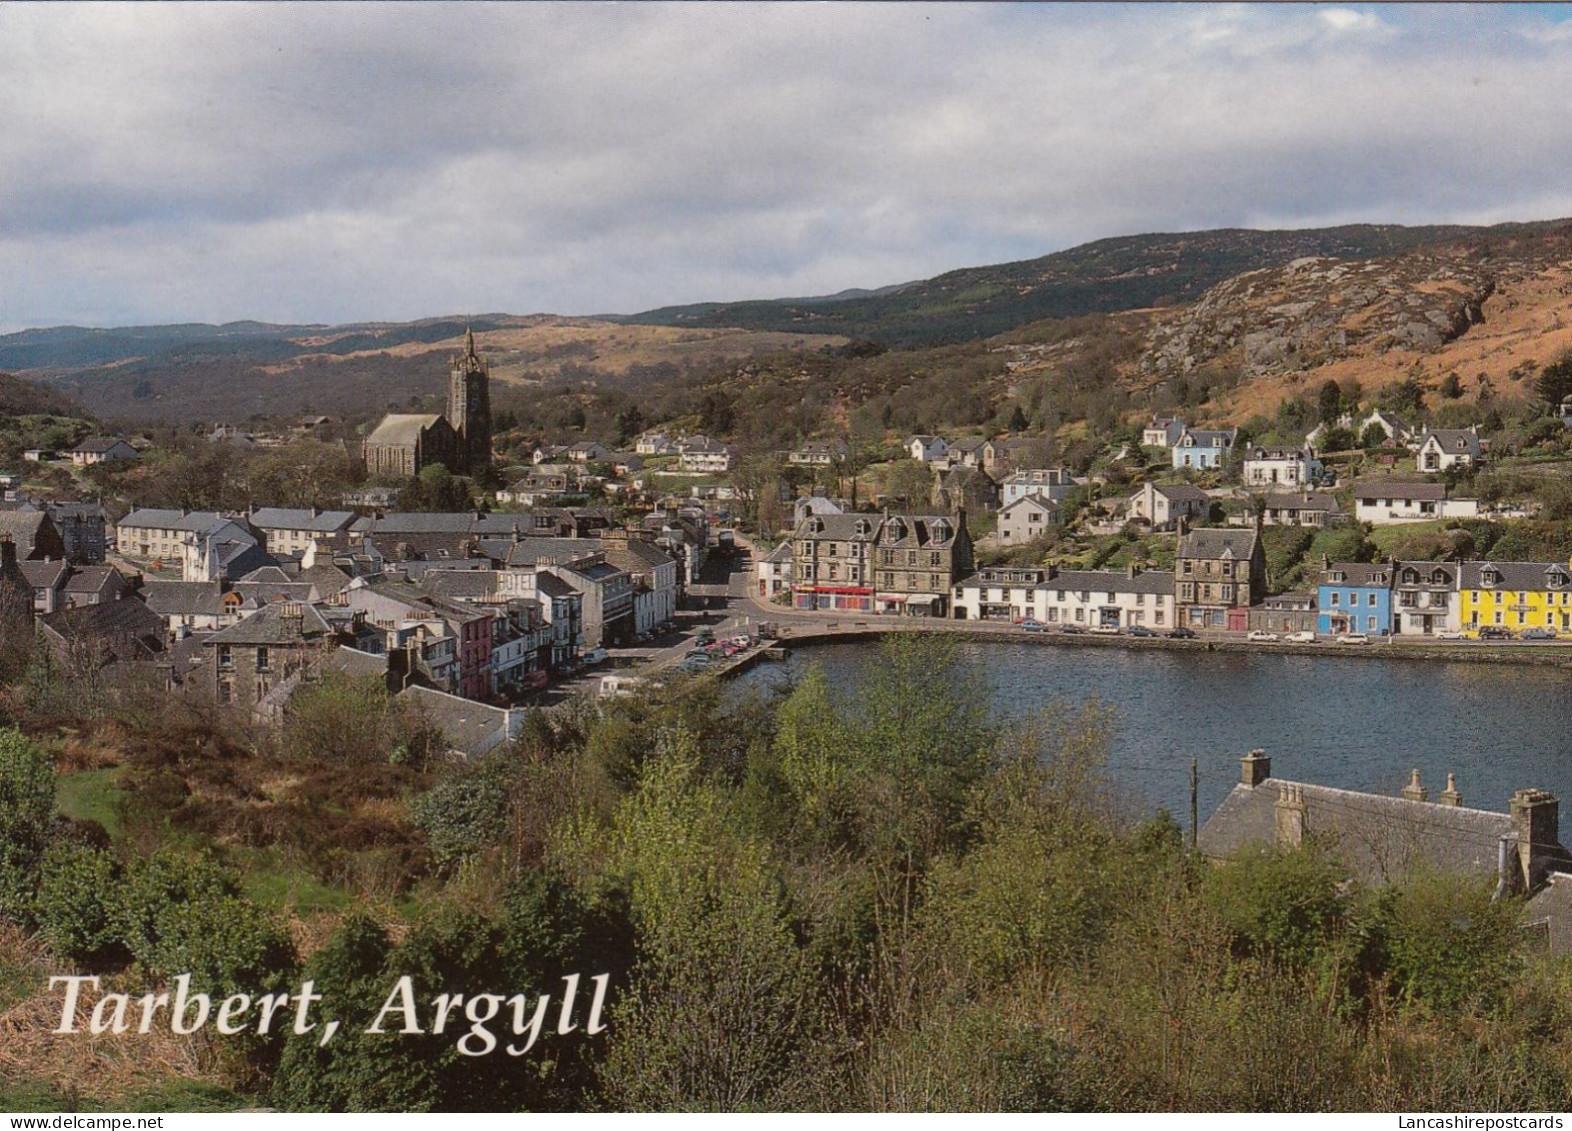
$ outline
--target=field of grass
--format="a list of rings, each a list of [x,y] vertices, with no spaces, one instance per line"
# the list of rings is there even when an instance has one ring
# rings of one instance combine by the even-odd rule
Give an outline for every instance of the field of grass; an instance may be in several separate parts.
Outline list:
[[[119,784],[120,768],[108,768],[58,775],[56,785],[57,808],[61,814],[72,819],[98,821],[112,837],[119,838],[121,826],[118,800],[122,794]]]

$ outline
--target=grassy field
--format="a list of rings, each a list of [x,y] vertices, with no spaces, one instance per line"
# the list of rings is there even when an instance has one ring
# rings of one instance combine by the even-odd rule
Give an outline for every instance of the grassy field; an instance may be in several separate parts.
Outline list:
[[[118,800],[122,794],[118,781],[120,768],[108,768],[58,775],[56,787],[57,807],[61,814],[72,819],[98,821],[112,837],[118,838],[121,832],[121,824]]]

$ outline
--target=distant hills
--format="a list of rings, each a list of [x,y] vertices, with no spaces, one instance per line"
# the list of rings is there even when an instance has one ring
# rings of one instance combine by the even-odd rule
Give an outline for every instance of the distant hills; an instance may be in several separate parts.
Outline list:
[[[1021,342],[1059,338],[1058,321],[1102,314],[1157,321],[1135,383],[1161,381],[1164,369],[1203,363],[1237,365],[1251,379],[1292,381],[1292,371],[1340,361],[1366,336],[1369,309],[1419,349],[1432,349],[1466,332],[1498,272],[1562,258],[1568,220],[1485,227],[1370,225],[1279,231],[1236,229],[1117,237],[1028,260],[956,270],[925,280],[819,296],[670,306],[637,314],[581,318],[493,313],[388,323],[274,325],[252,321],[101,329],[57,327],[0,335],[0,366],[103,417],[133,420],[233,420],[307,412],[366,414],[430,402],[445,391],[446,354],[472,326],[500,384],[526,386],[554,380],[611,382],[628,389],[769,354],[833,353],[853,341],[917,350],[1024,333]],[[1399,267],[1390,287],[1385,269],[1363,277],[1361,301],[1316,293],[1314,278],[1271,287],[1277,307],[1257,310],[1249,281],[1219,293],[1221,284],[1311,258],[1395,264],[1417,254],[1435,260]],[[1454,267],[1473,279],[1460,302],[1437,303],[1428,294],[1455,287]],[[1532,361],[1541,351],[1527,342],[1512,344],[1519,361]],[[1013,364],[1036,370],[1044,357],[1040,347]],[[1426,319],[1441,320],[1434,332],[1419,329]]]
[[[1359,259],[1387,256],[1476,236],[1524,233],[1555,226],[1556,221],[1490,227],[1369,225],[1277,231],[1238,229],[1128,236],[1101,240],[1035,259],[955,270],[930,279],[863,294],[848,291],[826,299],[702,303],[664,307],[614,320],[640,324],[830,333],[897,346],[922,346],[988,337],[1037,321],[1192,302],[1213,286],[1240,273],[1311,256]]]

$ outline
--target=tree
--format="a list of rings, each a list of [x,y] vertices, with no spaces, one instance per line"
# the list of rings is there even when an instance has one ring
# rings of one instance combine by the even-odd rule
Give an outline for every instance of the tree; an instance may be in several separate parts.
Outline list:
[[[0,915],[30,925],[33,921],[40,862],[48,845],[55,792],[54,775],[48,754],[14,727],[0,730]]]
[[[1536,381],[1535,388],[1538,395],[1553,408],[1559,407],[1566,398],[1572,395],[1572,351],[1568,351],[1560,356],[1557,360],[1545,366]]]
[[[470,510],[474,503],[468,487],[443,464],[435,463],[426,467],[405,486],[398,498],[398,508],[405,511],[452,512]]]
[[[1450,371],[1443,380],[1439,388],[1441,394],[1445,399],[1455,400],[1461,397],[1463,390],[1459,375],[1454,371]]]
[[[1319,419],[1329,425],[1334,424],[1342,409],[1342,390],[1335,380],[1328,379],[1321,385],[1318,396],[1318,405]]]
[[[886,499],[890,506],[906,510],[925,508],[930,497],[933,475],[928,465],[919,460],[902,459],[893,462],[887,468],[884,482]]]
[[[1360,446],[1366,449],[1373,449],[1380,448],[1388,439],[1387,433],[1378,422],[1371,421],[1362,432],[1360,438]]]

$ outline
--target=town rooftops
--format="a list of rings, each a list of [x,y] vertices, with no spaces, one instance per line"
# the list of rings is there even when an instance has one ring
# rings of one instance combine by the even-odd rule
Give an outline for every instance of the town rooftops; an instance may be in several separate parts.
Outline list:
[[[805,517],[796,529],[794,536],[798,538],[810,537],[828,540],[859,541],[870,541],[877,537],[882,519],[879,515],[856,513],[816,514]]]
[[[148,608],[159,615],[208,616],[219,616],[225,613],[222,584],[218,581],[207,582],[193,581],[151,580],[144,583],[143,596]]]
[[[1154,484],[1152,489],[1174,502],[1208,502],[1211,498],[1203,489],[1187,484]]]
[[[960,528],[956,518],[940,515],[889,515],[884,518],[878,540],[881,545],[910,548],[926,547],[930,548],[951,545],[955,540]]]

